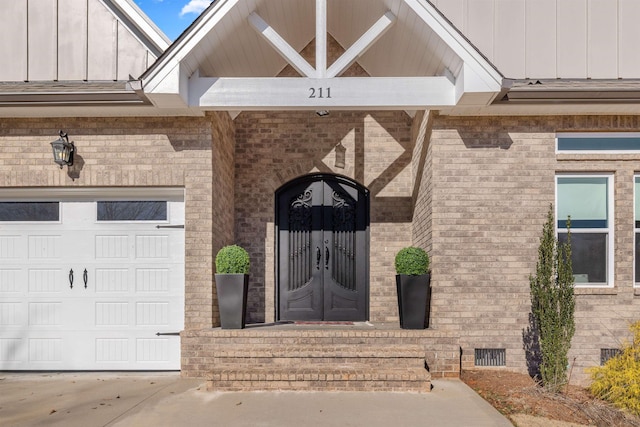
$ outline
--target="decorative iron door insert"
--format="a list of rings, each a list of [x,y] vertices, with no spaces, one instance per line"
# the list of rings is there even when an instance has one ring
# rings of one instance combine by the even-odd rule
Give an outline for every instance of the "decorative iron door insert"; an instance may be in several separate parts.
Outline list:
[[[344,321],[367,320],[368,315],[369,205],[368,191],[352,181],[342,177],[323,174],[314,174],[297,179],[279,189],[276,195],[278,250],[278,320]]]

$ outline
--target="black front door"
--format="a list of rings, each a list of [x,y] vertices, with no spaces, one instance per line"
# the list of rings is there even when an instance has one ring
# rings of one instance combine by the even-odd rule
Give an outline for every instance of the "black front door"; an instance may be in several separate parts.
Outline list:
[[[352,321],[367,320],[368,314],[369,206],[369,193],[365,188],[346,178],[324,174],[315,174],[300,178],[280,188],[276,194],[278,290],[278,320]]]

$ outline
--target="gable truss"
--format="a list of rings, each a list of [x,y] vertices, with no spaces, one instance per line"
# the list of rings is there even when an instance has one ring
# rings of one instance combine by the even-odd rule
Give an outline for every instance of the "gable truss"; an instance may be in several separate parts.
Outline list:
[[[315,42],[316,46],[315,67],[306,60],[271,26],[255,10],[246,17],[250,25],[279,55],[299,73],[301,77],[215,77],[201,76],[197,71],[187,78],[182,72],[179,62],[173,63],[173,69],[161,83],[152,79],[145,82],[145,91],[152,102],[161,107],[188,107],[198,110],[304,109],[411,109],[434,108],[455,106],[470,87],[468,80],[480,81],[481,91],[487,94],[474,100],[486,105],[499,91],[501,85],[494,75],[477,77],[478,71],[483,72],[482,67],[466,64],[458,75],[418,77],[341,77],[342,73],[354,63],[393,26],[397,18],[389,9],[334,62],[327,68],[327,0],[316,0]],[[410,7],[416,10],[419,16],[424,13],[424,6],[411,0],[402,0]],[[441,21],[430,24],[442,26]]]

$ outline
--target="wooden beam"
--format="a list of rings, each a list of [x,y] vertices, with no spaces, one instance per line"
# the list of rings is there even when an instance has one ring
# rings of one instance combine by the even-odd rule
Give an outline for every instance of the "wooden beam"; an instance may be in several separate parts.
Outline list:
[[[316,74],[316,70],[289,44],[268,24],[256,13],[252,12],[248,18],[251,24],[274,49],[295,69],[304,77],[314,77]]]
[[[327,71],[327,0],[316,0],[316,38],[315,42],[316,54],[316,78],[325,78]]]
[[[396,20],[396,16],[390,11],[388,11],[375,23],[350,47],[332,64],[326,74],[327,78],[335,77],[341,74],[350,66],[372,46],[393,24]]]
[[[455,86],[445,77],[357,77],[324,79],[308,78],[217,78],[191,77],[189,88],[189,106],[206,110],[307,109],[366,109],[370,108],[389,109],[419,109],[443,107],[455,105]]]

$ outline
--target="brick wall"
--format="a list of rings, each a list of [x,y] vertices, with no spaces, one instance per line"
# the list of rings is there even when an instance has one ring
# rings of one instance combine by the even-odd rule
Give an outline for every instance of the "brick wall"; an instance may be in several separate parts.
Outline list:
[[[233,239],[233,209],[228,207],[233,198],[233,153],[232,124],[226,113],[200,118],[78,118],[0,119],[0,188],[19,187],[89,187],[176,186],[185,188],[185,237],[186,241],[185,268],[186,329],[212,326],[212,256],[214,247]],[[60,129],[65,130],[78,149],[73,168],[60,169],[53,162],[49,142],[55,140]],[[216,199],[213,198],[212,182],[216,187]],[[216,155],[212,160],[212,145]],[[212,163],[216,173],[213,180]]]
[[[370,316],[372,320],[397,321],[397,306],[393,257],[400,248],[411,243],[411,132],[411,119],[403,112],[346,112],[332,111],[328,117],[319,117],[312,111],[300,112],[243,112],[235,119],[236,133],[236,240],[248,249],[252,261],[249,300],[249,321],[274,321],[275,288],[274,265],[274,191],[283,184],[299,176],[313,172],[337,173],[351,178],[366,186],[371,192]],[[346,163],[344,168],[335,167],[335,147],[339,142],[346,148]]]
[[[430,144],[433,116],[431,112],[418,112],[415,117],[412,129],[412,140],[415,141],[412,162],[413,190],[413,201],[414,209],[412,225],[412,235],[413,245],[424,249],[430,254],[432,250],[432,212],[433,208],[432,201],[434,182],[432,175],[432,153]]]
[[[435,328],[460,332],[463,351],[463,368],[473,367],[473,348],[506,348],[508,368],[524,371],[528,369],[522,340],[527,328],[530,303],[528,276],[535,271],[539,238],[547,211],[555,196],[555,176],[557,172],[615,172],[615,287],[611,289],[577,289],[576,328],[570,358],[575,358],[574,381],[583,382],[588,378],[583,368],[599,364],[600,348],[618,347],[621,340],[629,336],[626,325],[639,317],[640,299],[633,287],[633,181],[640,155],[555,155],[555,131],[638,131],[640,124],[638,117],[613,117],[532,117],[474,118],[434,117],[428,162],[423,172],[423,180],[433,181],[431,229],[419,228],[420,206],[416,206],[415,241],[429,241],[432,235],[432,258],[433,278],[432,323]]]
[[[214,260],[219,249],[235,242],[234,230],[235,226],[234,212],[235,192],[234,178],[235,168],[235,128],[232,121],[227,113],[212,112],[208,113],[211,118],[213,135],[212,136],[212,183],[211,190],[206,194],[208,203],[212,206],[212,221],[210,230],[212,238],[212,246],[210,250]],[[204,287],[199,290],[203,299],[212,294],[211,309],[214,327],[220,325],[217,297],[214,284],[214,288]],[[214,267],[213,260],[205,274],[213,273]],[[203,266],[201,260],[194,260]],[[205,259],[209,255],[204,253]]]

